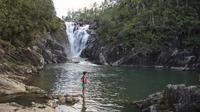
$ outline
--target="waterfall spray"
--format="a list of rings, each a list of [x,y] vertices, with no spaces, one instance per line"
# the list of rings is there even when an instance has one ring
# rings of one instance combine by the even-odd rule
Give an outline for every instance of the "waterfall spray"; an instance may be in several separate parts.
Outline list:
[[[80,26],[75,24],[74,22],[66,22],[67,30],[68,37],[70,45],[71,55],[73,57],[80,57],[81,53],[85,48],[89,35],[87,32],[88,28],[89,30],[89,25]]]

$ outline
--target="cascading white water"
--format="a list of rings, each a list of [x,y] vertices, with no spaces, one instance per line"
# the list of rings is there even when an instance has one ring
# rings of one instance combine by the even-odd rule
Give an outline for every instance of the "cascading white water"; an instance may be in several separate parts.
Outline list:
[[[66,31],[68,36],[69,44],[70,42],[71,53],[71,57],[80,57],[82,50],[85,49],[85,48],[89,35],[87,32],[88,28],[89,30],[89,25],[80,26],[73,22],[66,22],[67,29]]]

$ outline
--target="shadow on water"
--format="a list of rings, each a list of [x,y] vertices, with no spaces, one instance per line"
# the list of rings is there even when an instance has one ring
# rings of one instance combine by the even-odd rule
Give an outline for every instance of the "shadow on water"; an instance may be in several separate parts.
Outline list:
[[[87,107],[86,109],[85,97],[82,97],[82,107],[81,112],[86,112],[86,111]]]
[[[131,112],[129,111],[137,112],[136,108],[130,102],[144,98],[148,95],[161,90],[168,84],[184,84],[189,85],[200,84],[199,80],[199,76],[197,73],[180,71],[166,70],[160,70],[144,68],[119,67],[100,66],[82,65],[84,64],[65,63],[67,64],[55,64],[47,66],[42,72],[41,70],[40,76],[35,78],[33,81],[33,84],[51,92],[55,94],[67,94],[74,95],[81,94],[81,83],[80,79],[83,71],[89,71],[89,83],[86,89],[86,95],[79,104],[75,105],[75,108],[83,112],[90,111],[90,112],[97,111],[106,112],[110,111],[114,111]]]

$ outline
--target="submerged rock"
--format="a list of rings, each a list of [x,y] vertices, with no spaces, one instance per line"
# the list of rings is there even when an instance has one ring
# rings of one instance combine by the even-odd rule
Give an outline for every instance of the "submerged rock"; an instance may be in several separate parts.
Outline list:
[[[55,108],[56,112],[80,112],[80,110],[78,110],[75,108],[71,106],[61,105],[59,105],[59,106]]]
[[[143,112],[199,112],[200,110],[200,87],[198,86],[191,86],[187,87],[184,85],[173,85],[169,84],[171,85],[167,85],[166,89],[162,92],[156,93],[149,96],[146,99],[134,102],[135,105]]]
[[[70,105],[73,105],[79,102],[80,100],[76,97],[70,96],[66,96],[65,98],[65,102]]]
[[[64,95],[57,95],[53,96],[54,99],[58,99],[58,102],[61,104],[73,105],[79,102],[81,100],[77,97],[79,96]]]

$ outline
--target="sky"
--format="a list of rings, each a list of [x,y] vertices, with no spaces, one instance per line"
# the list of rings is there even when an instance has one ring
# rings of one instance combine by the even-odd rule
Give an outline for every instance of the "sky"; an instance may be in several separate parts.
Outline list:
[[[92,4],[96,2],[99,4],[105,0],[53,0],[55,9],[56,9],[57,16],[61,18],[62,16],[66,16],[68,11],[71,10],[72,10],[76,11],[85,7],[89,7],[87,8],[91,7]]]

